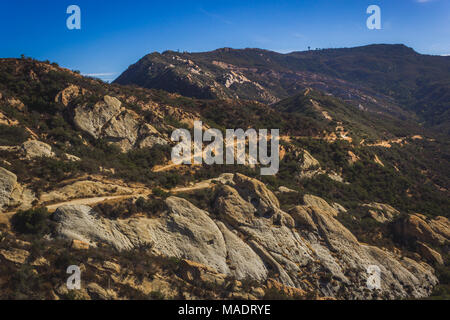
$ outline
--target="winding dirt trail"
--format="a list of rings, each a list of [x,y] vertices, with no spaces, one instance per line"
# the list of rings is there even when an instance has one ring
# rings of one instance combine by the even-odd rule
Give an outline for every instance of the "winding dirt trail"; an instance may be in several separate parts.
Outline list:
[[[49,212],[54,212],[58,208],[65,205],[86,205],[90,206],[109,200],[127,199],[137,197],[146,197],[151,194],[151,190],[150,192],[124,195],[106,196],[101,196],[85,198],[75,199],[65,201],[47,205],[45,206]],[[213,181],[223,181],[230,180],[225,177],[220,177],[216,179],[210,179],[201,181],[191,186],[187,187],[178,187],[168,190],[166,190],[173,194],[187,192],[210,188],[214,183]],[[0,224],[4,224],[10,227],[10,218],[19,210],[4,213],[0,213]]]
[[[111,200],[123,199],[127,199],[135,197],[144,197],[148,196],[151,192],[143,194],[132,194],[126,195],[108,196],[92,197],[88,198],[74,199],[66,201],[48,205],[45,206],[49,212],[54,212],[59,207],[66,205],[94,205],[104,201]],[[18,210],[16,211],[8,212],[4,213],[0,213],[0,224],[10,225],[10,219]]]
[[[123,199],[127,199],[135,197],[144,197],[151,193],[147,193],[145,194],[135,194],[125,195],[109,196],[105,196],[95,197],[89,198],[75,199],[46,206],[47,209],[51,212],[64,205],[92,205],[105,201],[110,200]]]

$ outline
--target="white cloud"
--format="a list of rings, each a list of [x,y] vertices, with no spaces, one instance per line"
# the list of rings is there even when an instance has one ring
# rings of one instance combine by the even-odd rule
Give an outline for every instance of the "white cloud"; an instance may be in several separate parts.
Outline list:
[[[83,76],[94,77],[106,77],[115,75],[118,73],[89,73],[87,74],[82,74]]]
[[[100,79],[105,82],[113,82],[118,74],[117,72],[111,72],[109,73],[83,73],[82,75],[87,77],[91,77]]]

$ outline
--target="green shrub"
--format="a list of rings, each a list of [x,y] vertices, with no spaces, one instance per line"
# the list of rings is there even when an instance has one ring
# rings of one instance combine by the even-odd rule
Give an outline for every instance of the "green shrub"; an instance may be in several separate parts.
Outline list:
[[[152,190],[153,195],[158,196],[156,197],[160,197],[164,199],[168,197],[171,194],[167,192],[166,192],[160,188],[157,187]]]
[[[39,235],[43,235],[50,231],[49,217],[50,215],[46,208],[39,208],[37,209],[32,209],[24,211],[19,211],[12,217],[11,222],[14,230],[20,233],[27,234]]]
[[[0,145],[6,145],[8,146],[19,145],[26,141],[29,136],[29,135],[24,129],[20,127],[10,126],[0,124]]]

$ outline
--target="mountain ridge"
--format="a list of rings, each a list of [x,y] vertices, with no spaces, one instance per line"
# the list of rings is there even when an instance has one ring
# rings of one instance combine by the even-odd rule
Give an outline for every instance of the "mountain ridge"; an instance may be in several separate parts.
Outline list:
[[[223,48],[208,52],[192,53],[169,51],[149,54],[133,65],[113,82],[120,84],[133,84],[143,87],[160,89],[192,97],[208,99],[220,98],[249,99],[271,104],[298,93],[308,87],[314,88],[339,97],[358,106],[383,112],[401,115],[409,112],[427,125],[448,133],[449,116],[448,111],[450,80],[450,57],[422,55],[403,45],[387,45],[383,44],[339,49],[326,49],[295,52],[284,54],[262,49],[239,49]]]
[[[449,185],[448,142],[416,126],[414,120],[403,121],[392,115],[363,110],[349,102],[316,89],[309,88],[274,105],[243,99],[196,99],[159,90],[113,84],[85,77],[56,65],[25,58],[0,60],[0,249],[0,297],[37,297],[44,295],[53,299],[68,299],[78,297],[63,290],[59,276],[73,263],[86,266],[86,289],[78,292],[84,299],[132,298],[229,298],[258,299],[274,297],[305,299],[319,298],[358,299],[428,297],[436,287],[435,295],[444,296],[447,286]],[[201,120],[207,128],[280,128],[280,170],[276,176],[260,176],[258,167],[243,165],[173,165],[170,161],[171,133],[180,127],[192,131],[194,120]],[[366,264],[385,265],[382,291],[368,291],[366,287]],[[33,290],[19,284],[33,282]]]

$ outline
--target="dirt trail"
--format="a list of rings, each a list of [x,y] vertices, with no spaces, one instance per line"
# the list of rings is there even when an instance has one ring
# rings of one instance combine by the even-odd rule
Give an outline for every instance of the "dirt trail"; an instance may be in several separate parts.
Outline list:
[[[209,180],[202,181],[192,186],[188,187],[183,187],[175,188],[170,190],[171,193],[179,193],[192,191],[210,188],[212,184],[212,180],[213,179]]]
[[[173,168],[180,167],[186,164],[181,163],[183,164],[175,164],[171,161],[166,165],[159,165],[155,166],[152,170],[154,172],[158,172],[167,171]],[[187,160],[189,160],[190,164],[188,165],[192,166],[199,165],[194,163],[194,158],[196,155],[201,156],[203,156],[203,154],[198,154],[194,155],[192,154],[188,157],[182,158],[181,161],[183,162]]]
[[[91,206],[99,203],[105,201],[110,200],[127,199],[137,197],[146,197],[152,193],[150,191],[146,193],[141,193],[125,195],[108,196],[92,197],[87,198],[75,199],[70,200],[47,205],[45,206],[49,212],[54,212],[58,208],[65,205],[84,205]],[[229,179],[230,175],[229,177],[219,177],[216,179],[212,179],[201,181],[192,186],[186,187],[178,187],[168,190],[171,193],[179,193],[192,191],[210,188],[214,184],[213,181],[220,181],[224,182]],[[5,224],[9,226],[11,217],[18,211],[11,211],[13,212],[0,213],[0,224]]]
[[[180,166],[182,165],[172,164],[167,164],[169,165],[162,166],[158,166],[154,167],[152,171],[155,172],[160,172],[167,171],[173,168],[175,168]]]
[[[177,193],[193,191],[197,190],[206,189],[211,187],[218,182],[224,184],[225,184],[232,181],[234,175],[231,173],[225,173],[216,178],[201,181],[191,186],[187,187],[181,187],[175,188],[170,190],[171,193]]]
[[[106,196],[87,198],[79,199],[75,199],[46,206],[47,209],[51,212],[64,205],[91,205],[99,203],[104,201],[111,200],[122,199],[126,199],[136,197],[144,197],[148,195],[149,193],[145,194],[134,194],[126,195],[110,196]]]
[[[110,200],[125,199],[136,197],[146,197],[151,193],[146,193],[144,194],[133,194],[127,195],[109,196],[93,197],[89,198],[75,199],[57,203],[45,206],[49,212],[53,212],[59,207],[66,205],[94,205],[104,201]],[[9,225],[11,217],[18,211],[11,211],[13,212],[0,213],[0,224],[4,224]]]

